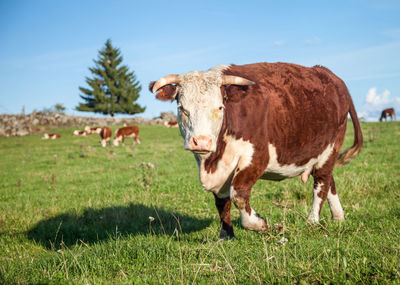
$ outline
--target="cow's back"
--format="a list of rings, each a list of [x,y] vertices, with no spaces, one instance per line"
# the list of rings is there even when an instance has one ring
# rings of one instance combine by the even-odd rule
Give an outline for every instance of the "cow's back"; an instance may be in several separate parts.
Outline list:
[[[120,128],[116,131],[115,137],[119,137],[122,136],[126,137],[128,136],[137,135],[139,132],[139,130],[138,126],[134,125],[130,126],[128,126]]]
[[[323,152],[326,147],[334,141],[339,132],[345,132],[350,96],[344,82],[326,68],[319,66],[309,68],[293,64],[281,63],[260,63],[240,66],[232,65],[224,74],[240,76],[256,82],[254,86],[246,87],[231,86],[223,87],[229,99],[225,104],[226,110],[226,124],[228,134],[250,141],[256,149],[264,149],[268,147],[267,143],[274,145],[281,163],[294,163],[298,165],[304,164],[309,158]]]

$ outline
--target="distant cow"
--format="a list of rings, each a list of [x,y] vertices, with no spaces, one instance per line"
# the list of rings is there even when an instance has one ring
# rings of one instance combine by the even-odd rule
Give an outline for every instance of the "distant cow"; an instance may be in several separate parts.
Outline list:
[[[85,129],[86,133],[89,134],[100,134],[100,133],[102,129],[101,127],[92,127],[86,126]]]
[[[178,122],[176,121],[165,121],[164,124],[166,127],[171,128],[178,127]]]
[[[134,125],[132,126],[123,127],[118,129],[117,130],[114,137],[113,144],[116,146],[118,146],[120,141],[121,142],[124,143],[125,138],[133,138],[134,142],[137,142],[138,144],[142,143],[140,142],[139,133],[139,127]]]
[[[44,139],[56,139],[61,138],[61,135],[57,133],[44,133],[43,137],[41,138]]]
[[[178,110],[178,121],[185,148],[193,153],[199,168],[199,178],[204,189],[213,192],[221,223],[220,238],[234,237],[230,213],[231,200],[240,211],[242,226],[247,229],[262,232],[268,228],[266,221],[257,214],[250,204],[251,189],[258,179],[280,180],[301,175],[302,180],[306,182],[310,174],[314,177],[314,200],[307,220],[318,223],[322,204],[328,199],[332,217],[336,220],[344,220],[344,213],[337,194],[332,173],[335,165],[343,165],[349,162],[360,152],[363,141],[361,129],[353,103],[345,83],[328,69],[321,66],[307,67],[286,63],[258,63],[246,65],[221,65],[204,72],[195,71],[183,74],[167,75],[150,84],[150,89],[160,100],[177,102]],[[340,154],[339,153],[345,136],[348,112],[350,114],[354,130],[354,145]]]
[[[107,142],[110,142],[112,134],[112,133],[111,129],[107,127],[103,127],[100,132],[100,136],[102,140],[101,141],[101,145],[104,147],[106,147]]]
[[[379,120],[381,122],[384,118],[386,122],[387,120],[387,118],[390,117],[392,121],[395,120],[396,120],[394,108],[387,108],[389,109],[384,109],[381,114],[381,116]]]
[[[75,130],[73,133],[73,135],[78,136],[87,136],[87,132],[85,131]]]

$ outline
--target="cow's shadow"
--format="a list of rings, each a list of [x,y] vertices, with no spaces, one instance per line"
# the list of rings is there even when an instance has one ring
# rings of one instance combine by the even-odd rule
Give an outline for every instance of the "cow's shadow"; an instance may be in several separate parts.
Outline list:
[[[139,204],[131,204],[127,206],[120,206],[98,209],[88,208],[81,214],[65,213],[52,218],[40,221],[31,229],[27,233],[28,238],[37,242],[49,249],[57,249],[65,245],[69,246],[77,244],[92,244],[111,239],[118,236],[141,235],[169,235],[195,232],[203,229],[210,225],[212,219],[200,219],[176,212],[170,211],[155,207],[150,207]]]

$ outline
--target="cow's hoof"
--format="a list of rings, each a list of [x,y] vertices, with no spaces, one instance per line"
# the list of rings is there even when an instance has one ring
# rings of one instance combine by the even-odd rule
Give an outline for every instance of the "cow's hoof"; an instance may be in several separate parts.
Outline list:
[[[332,215],[332,219],[336,222],[343,222],[345,220],[343,211],[342,213],[337,213],[339,214]]]
[[[220,240],[232,240],[236,239],[235,235],[231,236],[232,235],[224,235],[220,234],[219,239]]]
[[[224,225],[226,226],[221,227],[219,238],[220,239],[226,240],[230,240],[235,239],[235,236],[233,231],[233,227],[229,226],[231,227]]]
[[[261,217],[258,213],[253,212],[253,213],[250,217],[242,216],[242,225],[245,229],[262,233],[268,230],[270,228],[269,227],[265,219]]]
[[[259,234],[266,232],[268,230],[269,230],[270,227],[269,226],[264,218],[260,217],[260,220],[261,218],[263,222],[261,227],[258,231],[258,233],[261,233]]]
[[[314,213],[310,213],[307,218],[307,223],[312,224],[319,224],[319,215],[315,215]]]

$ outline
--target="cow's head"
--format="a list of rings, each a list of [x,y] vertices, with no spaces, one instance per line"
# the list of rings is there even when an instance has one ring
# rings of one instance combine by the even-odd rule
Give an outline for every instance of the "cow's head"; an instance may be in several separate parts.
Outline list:
[[[113,145],[115,146],[119,146],[119,142],[122,141],[122,136],[117,137],[116,135],[113,140]]]
[[[158,81],[150,83],[150,91],[156,94],[157,99],[165,101],[171,101],[176,100],[178,108],[178,121],[182,137],[184,138],[184,148],[197,154],[204,155],[216,151],[216,144],[218,136],[222,126],[224,114],[224,97],[221,91],[221,87],[225,85],[237,85],[244,86],[253,85],[254,82],[237,76],[223,75],[223,70],[229,66],[219,66],[205,72],[195,71],[179,75],[168,75],[161,78]]]

